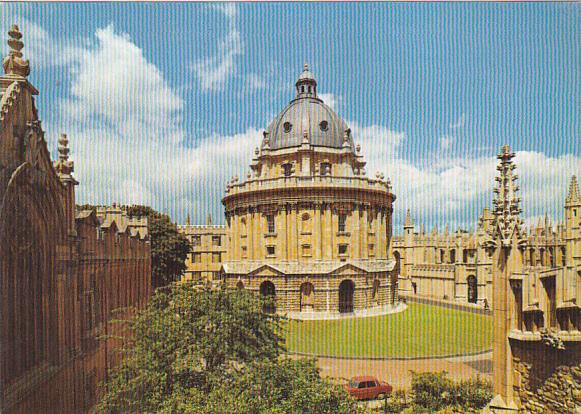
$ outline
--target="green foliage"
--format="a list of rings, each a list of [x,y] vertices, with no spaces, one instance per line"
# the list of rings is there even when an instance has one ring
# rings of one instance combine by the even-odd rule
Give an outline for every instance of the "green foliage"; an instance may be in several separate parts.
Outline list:
[[[445,414],[452,413],[466,413],[476,411],[484,407],[492,398],[492,383],[479,377],[455,382],[448,378],[446,371],[438,372],[418,373],[412,372],[412,386],[410,392],[396,391],[385,406],[384,413],[408,413],[412,414],[435,413]]]
[[[412,371],[412,376],[411,380],[412,390],[414,397],[414,404],[433,412],[452,404],[452,397],[451,392],[453,388],[453,383],[448,377],[445,371],[440,372],[416,373]]]
[[[185,262],[190,246],[186,236],[178,232],[177,226],[171,220],[167,215],[158,212],[149,207],[140,205],[133,205],[124,208],[129,216],[146,216],[148,219],[148,229],[151,245],[152,267],[152,283],[154,287],[164,286],[174,281],[176,281],[186,268]]]
[[[118,413],[182,413],[186,414],[255,413],[279,414],[286,413],[357,413],[355,403],[340,389],[322,380],[313,361],[306,361],[282,359],[281,317],[263,313],[262,308],[266,301],[245,290],[212,289],[188,283],[181,283],[158,289],[146,309],[137,312],[136,317],[129,321],[134,336],[123,345],[125,357],[118,368],[114,370],[105,386],[104,396],[99,405],[99,412]]]

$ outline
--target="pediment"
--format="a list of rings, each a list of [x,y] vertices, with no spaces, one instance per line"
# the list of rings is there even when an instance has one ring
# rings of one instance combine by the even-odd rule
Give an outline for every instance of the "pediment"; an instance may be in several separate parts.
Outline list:
[[[279,276],[284,274],[277,269],[270,265],[266,264],[265,264],[250,272],[249,275],[256,276]]]
[[[350,263],[346,263],[342,265],[341,265],[332,271],[331,270],[330,274],[337,275],[344,275],[356,273],[360,273],[362,272],[367,273],[367,271],[366,270],[354,265]]]

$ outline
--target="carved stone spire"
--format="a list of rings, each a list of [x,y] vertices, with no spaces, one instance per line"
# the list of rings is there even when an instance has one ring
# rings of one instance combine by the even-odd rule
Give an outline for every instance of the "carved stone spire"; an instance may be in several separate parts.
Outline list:
[[[13,25],[8,32],[9,38],[8,42],[7,42],[11,49],[8,55],[4,58],[3,63],[4,70],[7,75],[13,75],[22,77],[26,77],[30,72],[29,61],[22,58],[23,56],[21,50],[25,44],[21,41],[22,35],[17,25]]]
[[[581,203],[581,198],[577,181],[577,178],[574,174],[571,179],[568,195],[566,199],[566,205],[572,204],[576,204]]]
[[[188,226],[192,224],[191,223],[190,215],[191,214],[187,213],[186,221],[186,225]]]
[[[497,168],[500,175],[496,177],[497,187],[494,189],[495,197],[493,201],[494,207],[494,224],[491,235],[494,241],[498,242],[501,246],[508,247],[511,245],[514,233],[520,241],[522,232],[521,230],[522,220],[520,217],[521,210],[519,205],[521,200],[517,195],[519,187],[516,183],[518,177],[514,172],[516,166],[513,161],[515,154],[508,145],[504,145],[497,157],[500,162]]]
[[[208,214],[207,217],[206,221],[206,225],[212,225],[212,219],[211,214]]]

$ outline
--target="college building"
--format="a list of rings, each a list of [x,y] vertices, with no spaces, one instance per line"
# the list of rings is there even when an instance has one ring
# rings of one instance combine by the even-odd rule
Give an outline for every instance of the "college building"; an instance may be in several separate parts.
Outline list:
[[[58,140],[58,160],[52,162],[33,98],[39,93],[28,79],[30,70],[28,60],[23,59],[21,33],[16,25],[9,30],[10,53],[2,60],[5,74],[0,77],[0,306],[0,412],[13,414],[93,412],[99,396],[98,384],[106,378],[107,369],[119,361],[118,339],[100,340],[101,336],[125,334],[123,328],[109,322],[117,308],[143,307],[151,294],[151,257],[146,218],[128,217],[117,207],[83,210],[76,209],[75,187],[78,183],[73,176],[74,164],[69,158],[69,139],[63,134]]]

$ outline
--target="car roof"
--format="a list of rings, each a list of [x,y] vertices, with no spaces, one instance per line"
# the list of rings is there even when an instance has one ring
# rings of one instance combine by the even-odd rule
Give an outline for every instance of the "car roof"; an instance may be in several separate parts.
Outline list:
[[[376,377],[370,376],[357,376],[351,378],[351,381],[360,381],[358,382],[365,381],[369,381],[376,380]]]

